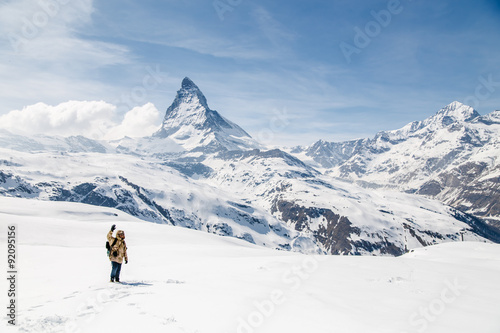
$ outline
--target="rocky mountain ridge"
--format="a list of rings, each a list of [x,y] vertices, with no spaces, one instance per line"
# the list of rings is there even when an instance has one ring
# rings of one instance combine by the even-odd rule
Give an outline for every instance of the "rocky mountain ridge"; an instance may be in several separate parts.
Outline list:
[[[423,121],[415,121],[398,130],[380,132],[374,138],[335,143],[319,141],[308,147],[297,147],[291,150],[294,155],[323,170],[326,174],[358,183],[364,186],[394,188],[405,192],[423,195],[430,198],[434,198],[477,217],[487,219],[493,224],[500,220],[500,187],[499,183],[500,169],[500,111],[495,111],[483,117],[472,108],[458,102],[454,102]]]

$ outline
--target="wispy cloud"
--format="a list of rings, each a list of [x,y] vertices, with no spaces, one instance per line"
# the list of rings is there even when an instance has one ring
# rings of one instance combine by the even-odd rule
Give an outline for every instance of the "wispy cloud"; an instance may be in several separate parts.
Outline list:
[[[256,6],[252,13],[252,15],[257,23],[260,30],[275,46],[282,46],[292,41],[296,38],[296,35],[288,30],[282,23],[275,19],[271,13],[262,6]]]
[[[167,47],[183,49],[204,55],[212,56],[218,58],[222,58],[246,60],[263,60],[268,61],[278,56],[269,50],[259,48],[257,43],[252,42],[252,37],[245,38],[239,43],[211,34],[202,35],[198,34],[192,34],[181,35],[177,33],[171,35],[158,37],[154,38],[150,36],[145,36],[129,39],[138,42],[160,45]]]
[[[80,33],[90,24],[93,11],[93,0],[70,1],[63,5],[56,1],[41,1],[17,0],[3,3],[0,7],[0,72],[2,79],[0,83],[0,97],[4,102],[0,111],[4,112],[23,105],[28,101],[33,104],[40,101],[52,102],[77,98],[95,98],[99,96],[99,91],[113,90],[113,88],[96,79],[95,70],[104,67],[130,63],[129,51],[127,47],[101,41],[83,38]]]
[[[30,47],[30,45],[35,44],[41,40],[59,40],[63,38],[73,39],[77,29],[82,27],[90,22],[93,9],[93,0],[70,1],[62,4],[58,1],[41,1],[17,0],[15,1],[8,1],[0,5],[0,28],[4,41],[6,40],[12,51],[18,54],[21,53],[30,54],[35,47]],[[56,47],[59,45],[53,44],[52,47]]]

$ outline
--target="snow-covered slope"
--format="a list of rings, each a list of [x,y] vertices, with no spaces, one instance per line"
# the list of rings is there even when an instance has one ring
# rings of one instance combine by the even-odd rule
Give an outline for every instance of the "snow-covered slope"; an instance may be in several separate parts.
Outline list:
[[[30,137],[14,134],[0,128],[0,147],[14,150],[34,153],[43,151],[60,152],[93,152],[104,153],[115,150],[105,142],[100,142],[81,136],[59,137],[53,136],[37,135]]]
[[[295,148],[292,152],[309,159],[311,164],[325,168],[325,172],[330,175],[354,181],[370,186],[380,186],[396,188],[402,191],[416,193],[438,199],[459,209],[483,218],[500,219],[500,184],[498,176],[500,171],[500,112],[496,111],[482,117],[472,108],[457,102],[453,102],[428,119],[411,123],[398,130],[380,132],[374,138],[340,143],[318,142],[308,148]]]
[[[4,167],[13,170],[13,174],[0,171],[0,195],[35,198],[43,200],[78,202],[100,206],[116,208],[147,221],[170,224],[244,239],[252,243],[270,247],[292,249],[290,242],[299,234],[283,225],[269,213],[258,207],[246,209],[246,203],[230,193],[197,181],[203,172],[210,173],[210,169],[202,164],[194,164],[184,165],[157,159],[121,154],[75,153],[54,154],[50,152],[31,154],[9,151],[0,149],[4,156],[10,154],[10,161]]]
[[[207,158],[204,162],[181,162],[134,155],[90,153],[26,153],[2,150],[2,154],[10,154],[11,158],[2,167],[11,171],[0,171],[0,193],[4,195],[48,200],[78,202],[116,208],[147,221],[175,225],[243,239],[256,244],[274,248],[307,252],[341,254],[383,254],[398,255],[404,252],[406,245],[414,247],[459,240],[463,231],[467,240],[482,240],[486,237],[498,241],[497,236],[459,212],[439,203],[413,195],[395,192],[367,190],[355,185],[328,178],[281,151],[255,151],[224,153]]]
[[[225,153],[203,162],[216,171],[206,182],[218,188],[230,191],[253,207],[260,207],[272,213],[276,218],[306,235],[312,235],[327,253],[338,254],[385,254],[398,255],[404,252],[407,243],[411,247],[424,246],[442,242],[459,240],[461,231],[468,233],[466,238],[479,240],[474,233],[499,241],[492,231],[478,221],[469,220],[470,217],[440,203],[414,195],[385,190],[367,190],[358,186],[320,174],[300,161],[280,151],[276,150],[267,152]],[[478,228],[472,226],[479,223]]]
[[[329,256],[314,256],[267,249],[239,240],[171,226],[146,223],[118,210],[66,202],[54,202],[0,197],[0,219],[3,225],[16,225],[19,257],[18,266],[17,327],[7,326],[5,315],[0,323],[3,332],[37,332],[50,333],[77,332],[167,332],[178,333],[263,332],[375,333],[390,332],[462,333],[468,332],[497,333],[500,329],[498,306],[500,299],[500,287],[498,283],[500,249],[498,245],[470,242],[444,244],[420,249],[398,258]],[[104,248],[105,236],[112,223],[125,230],[130,262],[122,268],[121,278],[124,284],[109,284],[110,265]],[[6,229],[0,232],[0,243],[6,245]],[[0,290],[8,290],[7,281],[4,277],[0,283]],[[2,305],[7,303],[7,293],[2,293]],[[1,269],[6,272],[6,260],[1,260]]]

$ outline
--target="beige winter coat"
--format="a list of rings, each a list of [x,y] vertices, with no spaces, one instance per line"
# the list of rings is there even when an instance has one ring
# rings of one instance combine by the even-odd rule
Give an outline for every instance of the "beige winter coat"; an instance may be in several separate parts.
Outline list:
[[[107,235],[107,238],[110,245],[112,247],[110,253],[110,260],[119,263],[123,263],[123,260],[128,261],[127,251],[127,247],[124,239],[122,239],[119,237],[113,237],[113,231],[109,231]],[[121,231],[122,230],[117,230],[117,236]],[[112,255],[116,250],[117,256]],[[116,238],[117,240],[114,246],[113,245],[113,244]]]

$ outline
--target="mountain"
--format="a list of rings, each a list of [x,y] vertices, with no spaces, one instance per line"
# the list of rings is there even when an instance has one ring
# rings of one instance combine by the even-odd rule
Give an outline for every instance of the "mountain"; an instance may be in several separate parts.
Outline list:
[[[205,97],[195,83],[186,77],[182,82],[181,88],[178,92],[172,104],[167,110],[161,129],[153,136],[161,138],[170,138],[182,146],[189,151],[215,152],[221,149],[232,150],[256,148],[261,147],[245,131],[235,124],[221,116],[218,112],[210,109],[208,105]]]
[[[220,235],[239,238],[251,243],[276,249],[309,253],[367,255],[400,255],[409,249],[445,242],[467,240],[500,242],[500,233],[480,220],[435,200],[426,199],[418,195],[383,189],[368,189],[322,173],[296,156],[279,149],[265,149],[242,129],[209,108],[205,96],[191,80],[185,78],[171,106],[167,109],[161,130],[149,137],[100,142],[82,137],[70,138],[54,138],[43,136],[22,137],[6,132],[2,133],[0,153],[0,195],[43,200],[75,202],[118,209],[143,220],[199,230]],[[323,151],[336,154],[338,160],[351,158],[365,151],[368,140],[348,142],[345,146],[332,145]],[[415,133],[429,125],[415,125]],[[441,124],[451,115],[442,113]],[[492,115],[483,121],[495,122]],[[316,148],[319,156],[322,144]]]
[[[106,153],[114,149],[106,143],[97,141],[81,136],[60,137],[56,136],[36,135],[30,137],[17,135],[5,130],[0,129],[0,147],[19,151],[30,152],[50,151],[55,152],[63,151],[72,152],[91,152]]]
[[[292,154],[303,160],[308,161],[313,166],[319,168],[331,168],[336,166],[347,160],[363,148],[366,143],[366,139],[359,139],[346,142],[337,143],[335,142],[328,142],[323,140],[319,140],[309,147],[305,148],[300,146],[292,148],[289,152]]]
[[[397,130],[380,132],[374,138],[338,143],[320,141],[307,148],[296,147],[292,152],[297,156],[301,156],[312,165],[321,167],[326,174],[370,187],[394,188],[405,192],[418,194],[439,200],[460,210],[489,221],[494,225],[500,222],[500,111],[495,111],[485,116],[481,115],[471,107],[458,102],[453,102],[424,121],[415,121]]]

